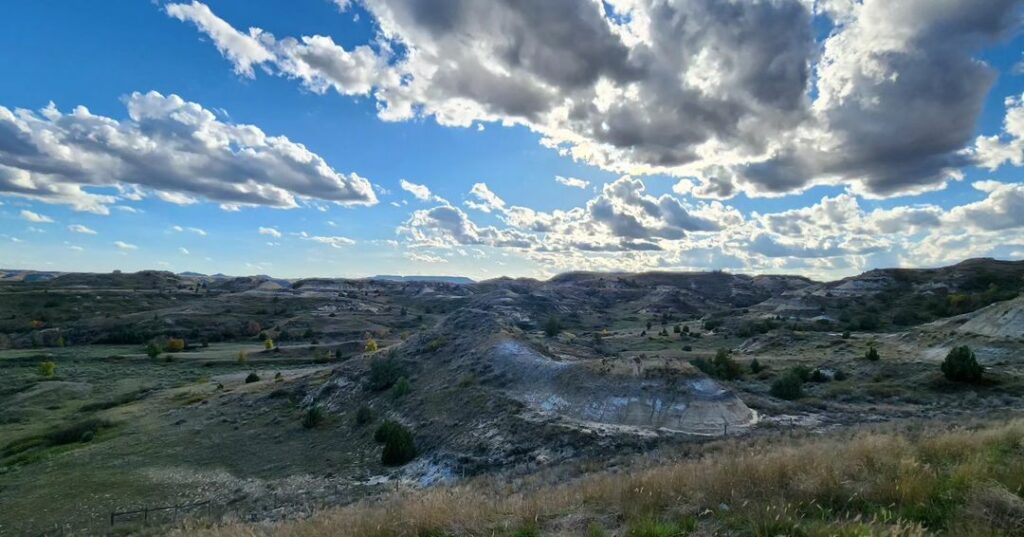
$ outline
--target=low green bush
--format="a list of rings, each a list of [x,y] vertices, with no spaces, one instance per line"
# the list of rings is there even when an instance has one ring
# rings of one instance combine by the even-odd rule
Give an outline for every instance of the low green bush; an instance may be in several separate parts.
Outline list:
[[[797,373],[789,371],[774,381],[770,388],[770,394],[775,397],[786,400],[795,400],[803,397],[803,388],[802,390],[803,381]]]
[[[39,375],[45,378],[51,378],[55,376],[56,368],[56,364],[51,361],[44,361],[39,364],[38,369]]]
[[[374,391],[383,391],[392,387],[400,378],[404,376],[404,370],[396,359],[391,357],[384,358],[373,358],[370,365],[370,369],[368,379],[368,387]]]
[[[553,337],[557,335],[562,331],[562,327],[561,323],[556,316],[549,317],[544,326],[544,332],[547,337]]]
[[[743,372],[742,368],[730,355],[728,350],[724,349],[719,349],[713,359],[709,361],[702,358],[693,359],[690,363],[703,372],[716,379],[729,380],[735,380],[742,377]]]
[[[356,413],[355,418],[355,422],[357,426],[362,426],[368,424],[373,421],[374,417],[372,409],[364,405],[359,407]]]
[[[983,367],[978,363],[975,355],[967,345],[952,348],[941,365],[941,370],[947,379],[956,382],[962,382],[971,383],[978,382],[982,379],[983,371]]]
[[[46,443],[52,446],[56,446],[85,441],[91,441],[96,433],[103,428],[109,427],[110,424],[104,420],[93,418],[77,422],[65,427],[51,431],[44,436]]]
[[[324,421],[325,417],[324,413],[321,407],[317,406],[314,406],[309,408],[303,413],[302,426],[307,429],[311,429],[316,427]]]
[[[399,398],[403,397],[407,395],[411,392],[411,385],[407,378],[403,376],[399,378],[392,388],[392,396],[395,398]]]
[[[397,466],[405,464],[415,458],[416,454],[415,444],[411,432],[399,423],[389,420],[383,423],[374,433],[374,440],[384,445],[381,458],[382,465]]]

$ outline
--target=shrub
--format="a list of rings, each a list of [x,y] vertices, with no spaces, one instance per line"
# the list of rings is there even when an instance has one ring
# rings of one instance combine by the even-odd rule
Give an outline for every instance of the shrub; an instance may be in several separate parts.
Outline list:
[[[692,350],[692,346],[690,345],[685,345],[681,347],[684,352],[691,352]]]
[[[755,357],[751,362],[749,368],[752,373],[756,374],[762,371],[763,367]]]
[[[877,361],[881,358],[877,350],[874,346],[870,346],[865,353],[865,358],[870,361]]]
[[[844,331],[841,336],[842,339],[848,339],[852,336],[851,335],[850,331]]]
[[[471,372],[464,374],[458,379],[457,386],[460,388],[466,388],[473,385],[476,381],[476,376]]]
[[[810,375],[809,380],[810,382],[821,383],[827,382],[831,379],[820,369],[814,369]]]
[[[152,359],[156,358],[161,354],[162,350],[155,342],[151,342],[147,344],[145,351],[148,356]]]
[[[364,405],[359,407],[356,413],[355,418],[355,422],[357,426],[363,426],[372,422],[374,418],[373,411],[367,406]]]
[[[264,348],[265,350],[269,350],[273,349],[275,345],[274,344],[273,340],[269,337],[267,337],[264,341]]]
[[[878,317],[879,316],[869,313],[858,318],[856,322],[857,328],[862,331],[871,331],[877,329],[880,324]]]
[[[41,376],[45,378],[50,378],[54,377],[56,370],[56,364],[51,361],[45,361],[40,363],[38,367],[38,371]]]
[[[729,380],[734,380],[742,377],[742,369],[738,363],[732,359],[728,350],[724,349],[718,349],[712,363],[718,373],[718,378]]]
[[[368,381],[369,388],[374,391],[382,391],[392,387],[404,374],[403,369],[396,359],[390,357],[373,359],[371,363]]]
[[[803,394],[802,386],[803,382],[795,372],[791,371],[785,374],[774,381],[770,389],[770,394],[775,397],[786,400],[795,400],[801,398]]]
[[[309,408],[304,412],[302,420],[302,426],[307,429],[315,428],[323,422],[325,417],[322,409],[318,406],[314,406]]]
[[[70,444],[78,442],[87,442],[92,440],[96,432],[100,429],[109,426],[107,422],[97,419],[89,419],[80,421],[63,428],[54,430],[45,435],[45,441],[48,445],[55,446]]]
[[[807,366],[800,365],[790,368],[790,373],[794,374],[802,382],[806,382],[810,379],[812,371]]]
[[[184,339],[178,338],[169,338],[164,349],[168,352],[180,352],[184,350],[186,345]]]
[[[562,326],[560,322],[556,316],[550,316],[544,326],[544,332],[547,337],[553,337],[559,334],[562,330]]]
[[[742,377],[742,368],[736,361],[731,358],[727,349],[719,349],[716,353],[715,357],[710,361],[700,358],[692,360],[690,363],[703,372],[714,378],[726,380],[734,380]]]
[[[411,432],[400,424],[390,420],[384,422],[375,432],[374,437],[375,441],[384,445],[381,460],[382,464],[392,466],[402,465],[414,459],[416,455],[415,444]]]
[[[392,388],[392,393],[393,397],[398,398],[404,397],[404,396],[409,394],[411,390],[411,386],[407,378],[403,376],[399,378]]]
[[[245,351],[244,350],[240,350],[238,354],[237,361],[240,364],[245,364],[247,361],[247,355]]]
[[[255,372],[251,372],[245,379],[246,384],[250,383],[259,382],[260,378]]]
[[[983,373],[983,367],[978,363],[975,355],[967,345],[952,348],[941,365],[941,370],[946,378],[952,381],[959,382],[977,382],[981,380]]]
[[[427,345],[425,349],[429,352],[435,352],[441,349],[447,344],[447,340],[443,336],[432,339]]]
[[[374,352],[378,351],[378,343],[373,339],[368,339],[365,345],[364,352]]]

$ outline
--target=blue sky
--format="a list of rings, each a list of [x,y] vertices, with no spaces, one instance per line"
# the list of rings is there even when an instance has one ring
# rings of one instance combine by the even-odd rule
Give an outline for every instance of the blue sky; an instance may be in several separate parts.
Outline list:
[[[372,187],[372,198],[345,198],[321,185],[299,193],[277,179],[275,167],[256,178],[289,192],[290,208],[275,202],[240,203],[205,191],[212,183],[250,180],[216,158],[211,176],[193,185],[187,178],[143,178],[104,157],[61,176],[40,158],[27,165],[0,140],[0,165],[36,186],[32,191],[0,181],[0,267],[97,271],[152,269],[283,276],[363,276],[382,273],[541,276],[567,270],[715,269],[841,276],[880,266],[930,266],[976,255],[1024,257],[1021,175],[1014,132],[1004,132],[1004,119],[1024,89],[1024,78],[1015,72],[1022,50],[1016,1],[999,8],[950,7],[948,12],[901,13],[922,22],[919,36],[901,45],[881,44],[885,28],[867,28],[870,10],[885,10],[883,3],[804,2],[764,15],[756,32],[787,24],[812,39],[782,43],[774,58],[807,66],[807,74],[782,76],[713,55],[722,47],[703,35],[647,33],[641,1],[623,19],[586,1],[568,16],[549,14],[563,26],[530,24],[526,15],[476,7],[434,29],[401,0],[258,2],[185,3],[175,17],[170,3],[134,1],[100,6],[66,2],[22,2],[7,7],[0,23],[0,104],[16,118],[18,109],[31,110],[41,122],[32,143],[42,148],[47,132],[70,133],[40,112],[52,102],[66,116],[77,106],[127,127],[132,93],[177,97],[211,113],[216,126],[248,125],[306,148],[342,178],[354,173]],[[844,72],[819,72],[829,54],[836,66],[864,51],[883,55],[885,45],[915,61],[881,66],[882,71],[921,83],[945,82],[938,62],[955,46],[968,68],[984,62],[994,77],[989,88],[963,88],[962,110],[882,78],[864,83],[861,65],[849,94],[825,107],[822,80],[846,80]],[[622,115],[596,111],[603,85],[648,93],[627,111],[644,124],[613,132]],[[664,73],[728,86],[729,98],[693,98],[659,89]],[[329,71],[283,39],[328,36],[332,44],[321,53],[338,55],[350,72]],[[245,37],[253,27],[275,38],[231,55],[232,40],[210,30],[218,20]],[[565,33],[610,42],[607,55],[570,50],[548,38]],[[108,200],[89,209],[52,194],[52,185],[72,185]],[[550,99],[538,114],[517,114],[507,102],[532,89]],[[944,44],[928,33],[976,8],[979,28],[954,28]],[[862,94],[894,112],[852,116],[841,108]],[[739,116],[734,125],[700,124],[695,112],[716,117],[712,104]],[[559,116],[558,107],[568,102],[593,106],[585,122]],[[399,109],[395,95],[407,90],[414,111],[396,118],[381,110]],[[826,41],[844,32],[861,48],[829,51]],[[909,137],[919,141],[903,148],[907,163],[879,155]],[[666,42],[687,57],[644,59]],[[526,52],[505,66],[510,34]],[[374,62],[368,70],[349,56],[363,45]],[[158,143],[168,122],[137,128]],[[999,150],[979,150],[977,136],[999,136]],[[506,91],[487,82],[496,72],[518,86]],[[583,82],[560,75],[577,69],[601,73]],[[294,181],[326,181],[320,172],[295,171]],[[402,188],[401,180],[430,189],[425,200]],[[768,84],[803,104],[757,93]],[[254,54],[250,77],[238,64],[238,54]],[[931,134],[952,139],[956,147],[935,149]],[[947,113],[951,116],[931,126],[917,124],[918,119]],[[557,176],[588,181],[586,189],[560,184]],[[188,156],[186,150],[165,149],[169,163]],[[498,197],[488,201],[472,192],[478,183]],[[737,21],[717,18],[706,24],[734,28]],[[865,144],[863,132],[881,133],[877,144]],[[710,152],[694,159],[695,137]],[[727,192],[708,186],[727,174]],[[604,22],[596,38],[591,10]],[[752,77],[779,78],[745,88]],[[620,65],[611,60],[621,48],[629,57]],[[385,81],[386,69],[407,82]],[[742,157],[718,159],[734,148]],[[836,140],[823,151],[817,140]],[[916,109],[914,118],[895,112]],[[611,101],[631,99],[620,92]]]

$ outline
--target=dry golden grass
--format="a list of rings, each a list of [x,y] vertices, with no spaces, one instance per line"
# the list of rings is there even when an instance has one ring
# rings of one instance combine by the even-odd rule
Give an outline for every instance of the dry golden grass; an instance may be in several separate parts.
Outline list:
[[[592,520],[613,520],[616,531],[644,521],[696,519],[700,528],[721,535],[777,536],[788,535],[854,537],[881,535],[958,535],[987,536],[1024,534],[1024,420],[972,429],[915,433],[873,432],[797,441],[787,445],[761,443],[724,448],[702,458],[624,472],[594,474],[565,483],[538,487],[503,485],[482,481],[469,485],[400,492],[385,498],[323,512],[309,519],[268,526],[230,524],[212,528],[184,528],[177,532],[215,537],[414,537],[426,535],[509,535],[513,533],[565,533],[565,520],[579,520],[577,536],[595,532]]]

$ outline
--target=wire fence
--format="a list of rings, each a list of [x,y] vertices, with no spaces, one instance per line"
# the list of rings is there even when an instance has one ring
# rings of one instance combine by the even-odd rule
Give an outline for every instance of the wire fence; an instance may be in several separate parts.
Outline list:
[[[193,514],[205,507],[209,511],[213,505],[209,499],[205,501],[167,506],[151,507],[125,511],[111,511],[109,520],[111,527],[120,522],[141,522],[145,524],[152,522],[172,522],[177,520],[181,514]]]

